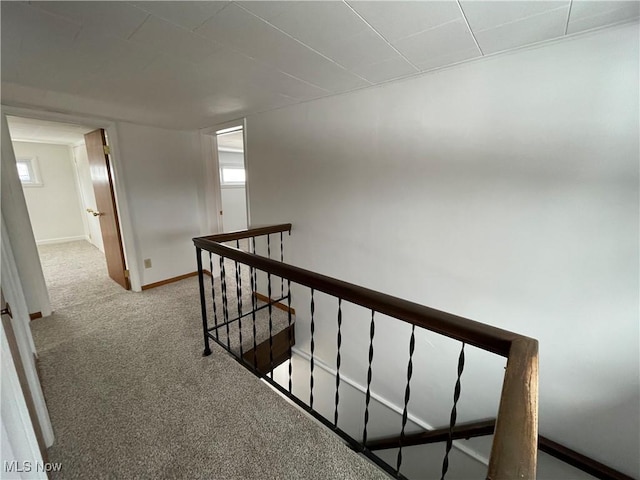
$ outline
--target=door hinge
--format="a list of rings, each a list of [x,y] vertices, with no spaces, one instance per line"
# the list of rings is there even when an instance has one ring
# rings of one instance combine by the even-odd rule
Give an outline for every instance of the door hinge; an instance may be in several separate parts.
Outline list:
[[[9,304],[7,302],[6,305],[0,312],[1,315],[7,315],[11,318],[13,318],[12,316],[12,312]]]
[[[110,147],[111,146],[105,145],[103,146],[104,152],[105,155],[109,155],[111,154]]]
[[[129,277],[130,279],[130,271],[127,269],[125,269],[124,272],[124,277],[128,279]]]

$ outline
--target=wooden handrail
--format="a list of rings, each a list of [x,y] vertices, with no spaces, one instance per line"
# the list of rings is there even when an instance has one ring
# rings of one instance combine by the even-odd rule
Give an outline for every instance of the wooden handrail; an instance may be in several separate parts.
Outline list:
[[[451,436],[451,440],[466,439],[493,434],[495,425],[495,419],[478,421],[456,425],[451,431],[449,426],[432,430],[410,434],[401,437],[397,435],[378,439],[367,442],[367,447],[371,450],[379,450],[428,444],[446,441]]]
[[[201,251],[205,250],[260,270],[380,313],[508,358],[487,478],[491,480],[535,479],[537,458],[538,372],[538,341],[515,333],[461,317],[307,270],[224,245],[220,242],[235,240],[291,230],[291,223],[272,226],[194,238],[193,242],[196,247],[199,260]]]
[[[207,237],[198,237],[193,239],[194,244],[199,248],[239,262],[308,287],[389,316],[495,353],[508,358],[512,341],[527,338],[512,332],[484,324],[359,286],[330,277],[221,244]],[[220,234],[226,238],[230,234]]]
[[[247,229],[221,233],[202,237],[197,238],[208,240],[215,242],[224,242],[249,238],[275,233],[286,232],[290,233],[292,226],[291,222],[286,224],[279,224],[275,225],[251,227]]]

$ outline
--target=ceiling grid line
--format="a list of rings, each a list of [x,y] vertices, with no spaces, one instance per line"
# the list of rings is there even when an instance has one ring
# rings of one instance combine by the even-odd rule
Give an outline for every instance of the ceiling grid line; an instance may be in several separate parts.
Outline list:
[[[347,0],[342,0],[345,5],[359,18],[377,35],[391,48],[417,72],[420,72],[421,70],[393,45],[376,29],[360,14],[349,4]]]
[[[478,42],[474,32],[473,31],[470,25],[466,15],[460,2],[460,0],[456,0],[457,5],[461,13],[465,23],[471,36],[472,36],[473,40],[481,55],[482,56],[484,57],[484,53]]]
[[[334,64],[348,73],[354,76],[367,83],[369,86],[374,85],[374,83],[359,75],[353,72],[334,60],[318,51],[305,43],[289,34],[271,23],[258,15],[245,8],[241,5],[234,2],[234,4],[243,10],[276,30],[291,39],[313,52]]]
[[[138,32],[151,17],[152,16],[151,14],[145,11],[145,13],[147,13],[147,17],[141,22],[127,38],[127,40],[131,40],[134,35]]]
[[[564,35],[567,36],[569,27],[571,12],[573,4],[573,0],[570,0],[567,15],[567,19],[565,27]]]

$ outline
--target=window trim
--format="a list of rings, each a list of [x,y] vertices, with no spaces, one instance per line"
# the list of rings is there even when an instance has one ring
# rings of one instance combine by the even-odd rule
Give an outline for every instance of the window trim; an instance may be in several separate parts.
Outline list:
[[[23,187],[44,187],[42,180],[39,167],[38,160],[38,156],[20,156],[16,158],[16,164],[21,163],[26,164],[28,169],[30,173],[31,181],[26,181],[21,178],[20,177],[20,181]]]

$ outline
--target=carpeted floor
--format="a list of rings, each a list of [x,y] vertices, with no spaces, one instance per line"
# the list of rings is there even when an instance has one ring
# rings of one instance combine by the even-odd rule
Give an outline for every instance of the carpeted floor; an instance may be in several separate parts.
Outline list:
[[[62,472],[53,474],[53,478],[116,478],[221,479],[385,479],[385,474],[349,449],[339,439],[292,406],[238,364],[217,345],[212,344],[213,356],[201,357],[202,341],[197,279],[193,278],[140,293],[126,292],[106,277],[106,268],[98,251],[88,244],[77,242],[71,244],[41,247],[41,255],[55,314],[31,323],[39,354],[42,382],[57,440],[49,452],[50,462],[63,462]]]

